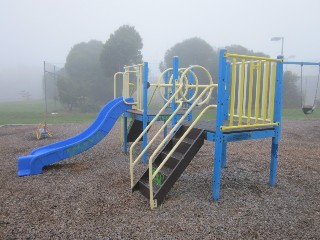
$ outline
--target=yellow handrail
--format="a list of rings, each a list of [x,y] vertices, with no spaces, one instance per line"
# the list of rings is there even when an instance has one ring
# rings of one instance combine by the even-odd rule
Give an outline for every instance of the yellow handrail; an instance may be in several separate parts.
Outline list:
[[[229,53],[225,53],[225,57],[237,58],[242,59],[242,58],[247,59],[261,60],[272,61],[279,62],[283,62],[283,59],[272,58],[264,57],[253,56],[245,55],[233,54]]]
[[[123,90],[122,94],[124,99],[123,99],[126,104],[130,104],[132,105],[137,104],[139,110],[139,106],[141,109],[142,95],[142,93],[140,93],[141,89],[141,85],[140,87],[138,86],[142,84],[141,75],[142,77],[142,65],[140,64],[138,65],[125,67],[125,72],[118,72],[114,74],[114,98],[118,97],[117,96],[116,89],[117,91],[117,77],[120,75],[122,75],[123,86]],[[137,101],[132,103],[126,102],[125,99],[131,96],[135,90],[135,85],[132,83],[130,83],[129,74],[131,73],[135,73],[140,76],[137,76]],[[138,70],[133,71],[131,70],[126,70],[132,67],[138,67]],[[130,86],[133,86],[133,89],[130,94]]]
[[[157,120],[161,114],[169,105],[175,97],[179,94],[181,89],[182,89],[183,85],[180,85],[178,89],[177,90],[166,103],[160,110],[156,116],[154,118],[148,125],[144,130],[133,143],[130,148],[130,171],[131,183],[131,187],[133,187],[134,182],[134,178],[133,169],[136,164],[151,145],[153,143],[154,139],[152,139],[149,143],[143,150],[136,159],[136,160],[133,161],[133,150],[135,146],[143,136],[145,134],[146,134],[151,127]],[[178,112],[182,105],[182,101],[177,107],[177,108],[174,113],[174,114],[172,114],[166,122],[170,122],[172,118],[173,118],[176,112]]]
[[[212,88],[219,86],[216,84],[210,84],[212,85],[208,85],[192,104],[185,113],[167,135],[156,149],[153,153],[149,159],[148,166],[149,164],[149,174],[150,206],[152,210],[157,204],[155,200],[153,198],[153,180],[158,173],[168,160],[176,149],[186,136],[191,130],[192,128],[198,121],[204,113],[204,111],[207,111],[210,107],[208,106],[202,111],[196,119],[191,125],[186,132],[175,145],[164,160],[162,162],[154,172],[153,170],[152,163],[154,158],[164,146],[164,145],[169,139],[172,135],[185,119],[195,106],[197,106],[199,101],[201,101],[204,94],[209,90],[212,92]],[[167,121],[163,126],[164,127],[171,121]],[[162,130],[160,129],[157,134],[161,133]],[[216,107],[216,105],[209,105],[212,107]],[[206,101],[210,100],[206,97]],[[174,115],[173,113],[171,117]]]

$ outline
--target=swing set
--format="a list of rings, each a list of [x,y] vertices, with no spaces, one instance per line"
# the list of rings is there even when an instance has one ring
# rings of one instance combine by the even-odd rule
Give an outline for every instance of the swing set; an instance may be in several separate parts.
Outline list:
[[[320,62],[284,62],[284,64],[295,65],[300,65],[300,83],[301,103],[301,108],[303,112],[305,115],[312,114],[314,111],[316,107],[317,103],[317,97],[319,85],[320,77]],[[312,105],[306,104],[306,100],[305,98],[307,94],[306,93],[307,90],[303,91],[303,75],[304,77],[303,71],[303,67],[305,66],[318,66],[319,68],[317,77],[317,81],[315,93]]]

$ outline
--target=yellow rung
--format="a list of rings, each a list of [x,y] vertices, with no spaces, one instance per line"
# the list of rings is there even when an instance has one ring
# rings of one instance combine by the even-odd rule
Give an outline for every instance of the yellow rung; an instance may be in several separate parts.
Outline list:
[[[263,116],[263,122],[265,122],[266,117],[267,119],[267,114],[268,96],[268,92],[269,74],[270,63],[268,60],[265,65],[264,74],[263,93],[263,104],[262,108]]]
[[[270,61],[281,62],[284,60],[282,59],[271,58],[261,57],[253,56],[243,55],[235,54],[225,53],[225,57],[237,58],[242,59],[246,59],[263,60]]]
[[[249,87],[248,92],[249,90],[248,103],[248,113],[247,124],[250,124],[251,115],[252,101],[253,79],[254,68],[254,64],[252,60],[250,61],[250,65],[249,82]]]
[[[238,121],[238,125],[242,125],[242,121],[243,107],[243,103],[244,87],[245,70],[245,59],[242,59],[241,69],[241,73],[239,85],[239,97],[240,95],[239,102],[239,111],[238,113],[239,117]]]
[[[243,129],[250,128],[264,127],[273,126],[279,126],[279,122],[275,122],[277,123],[270,123],[254,124],[250,125],[234,126],[221,126],[220,128],[222,131],[229,130]]]
[[[269,117],[271,121],[274,121],[274,112],[275,90],[276,73],[276,63],[273,64],[273,69],[271,83],[271,89],[270,104],[269,102],[270,108],[270,115]]]
[[[260,89],[261,85],[260,87],[261,79],[261,72],[262,64],[260,60],[257,65],[257,75],[256,86],[256,90],[255,107],[255,123],[257,123],[258,122],[260,105]]]
[[[235,93],[236,75],[236,58],[233,58],[232,61],[232,77],[231,88],[230,105],[230,109],[229,126],[233,126],[233,117],[234,113],[235,99]]]

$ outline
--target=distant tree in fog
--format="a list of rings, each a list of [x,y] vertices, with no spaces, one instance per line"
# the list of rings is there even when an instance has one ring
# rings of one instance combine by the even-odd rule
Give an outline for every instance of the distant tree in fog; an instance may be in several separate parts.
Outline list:
[[[183,41],[175,45],[166,52],[164,58],[164,62],[161,62],[159,67],[161,71],[172,66],[172,60],[173,56],[179,56],[180,67],[187,67],[190,65],[200,65],[206,68],[210,72],[212,76],[216,79],[217,75],[218,63],[218,53],[214,50],[212,46],[202,39],[197,37],[195,37]],[[200,81],[204,78],[199,78]],[[204,82],[208,80],[203,80]],[[203,74],[199,74],[202,75],[205,77]]]
[[[300,107],[301,105],[301,94],[299,88],[297,84],[299,78],[298,75],[295,74],[290,71],[286,71],[284,72],[283,81],[284,81],[283,88],[283,107]]]
[[[226,46],[225,49],[230,53],[243,55],[247,55],[263,57],[270,57],[270,56],[262,52],[255,52],[252,50],[250,50],[240,45],[233,44],[233,45]]]
[[[61,101],[67,101],[75,106],[75,103],[90,104],[88,103],[97,105],[103,103],[108,99],[112,97],[112,91],[108,88],[106,79],[103,73],[100,62],[100,57],[103,47],[103,43],[95,40],[92,40],[87,43],[83,42],[73,46],[68,55],[66,60],[65,69],[66,78],[59,78],[60,84],[58,84],[59,94]]]
[[[141,50],[143,46],[142,39],[140,35],[133,26],[123,25],[112,34],[111,34],[109,38],[104,45],[100,58],[101,64],[106,77],[112,77],[117,72],[122,71],[125,65],[130,65],[142,63],[142,55]]]
[[[101,65],[104,73],[107,80],[108,87],[113,93],[113,86],[114,84],[113,77],[116,72],[123,71],[123,67],[126,65],[133,65],[137,64],[142,63],[142,55],[141,50],[143,46],[142,39],[140,35],[133,26],[123,25],[112,34],[111,34],[109,38],[104,45],[100,58]],[[119,96],[120,88],[116,89],[119,91],[117,95]]]

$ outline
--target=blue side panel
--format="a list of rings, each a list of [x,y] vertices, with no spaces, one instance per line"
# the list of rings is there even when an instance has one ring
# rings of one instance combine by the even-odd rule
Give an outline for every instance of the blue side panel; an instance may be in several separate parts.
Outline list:
[[[33,150],[29,156],[22,156],[18,158],[18,176],[22,176],[33,175],[41,173],[43,167],[84,152],[99,142],[108,134],[119,117],[126,111],[130,109],[132,105],[128,105],[123,101],[123,97],[119,97],[109,102],[102,108],[94,122],[83,132],[71,138],[55,143]],[[128,98],[126,102],[133,103],[133,98]]]

